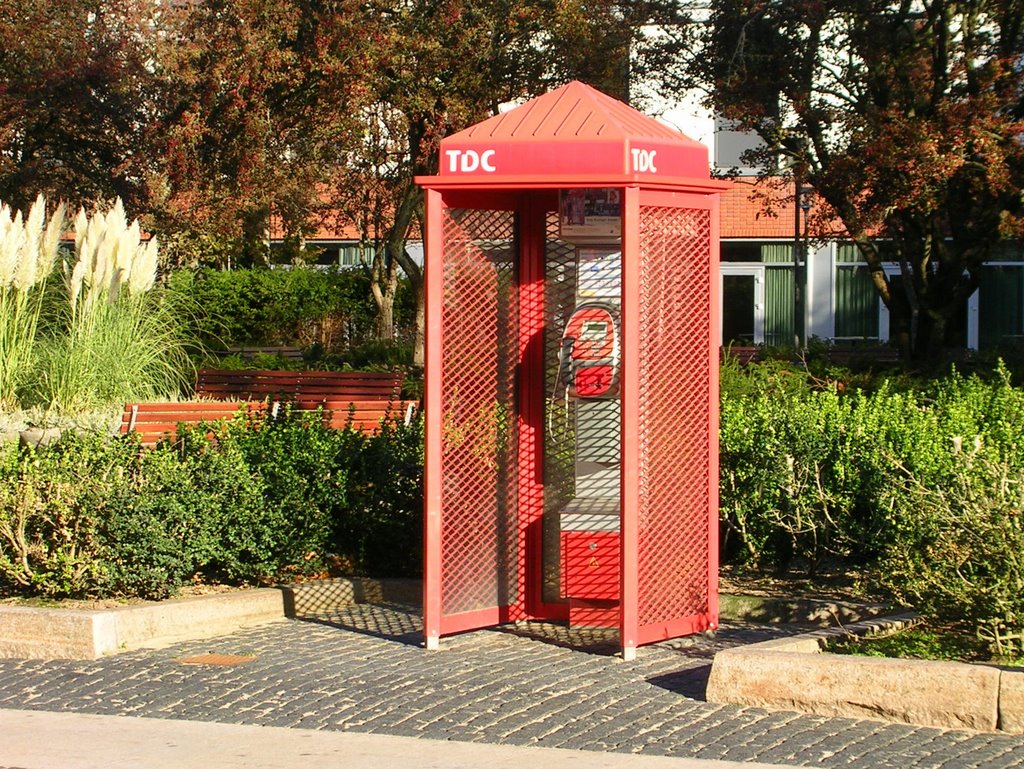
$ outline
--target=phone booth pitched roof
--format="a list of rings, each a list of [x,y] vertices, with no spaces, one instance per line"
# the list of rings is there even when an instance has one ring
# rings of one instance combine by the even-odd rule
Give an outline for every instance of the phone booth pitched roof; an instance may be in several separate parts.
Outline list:
[[[426,191],[426,287],[424,636],[428,648],[436,648],[442,635],[518,620],[536,619],[617,629],[624,658],[646,643],[717,627],[717,322],[718,195],[727,185],[710,178],[706,147],[582,83],[574,82],[441,140],[439,174],[416,179]],[[564,385],[564,408],[555,396]]]
[[[714,191],[724,189],[725,184],[710,181],[707,147],[587,85],[576,81],[442,139],[438,176],[419,179],[424,187],[435,188],[459,185],[496,188],[523,183],[532,188],[645,183],[657,187],[669,186]]]

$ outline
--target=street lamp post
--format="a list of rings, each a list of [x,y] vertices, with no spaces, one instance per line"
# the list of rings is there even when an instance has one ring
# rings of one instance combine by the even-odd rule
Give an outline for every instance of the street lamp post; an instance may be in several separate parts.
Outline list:
[[[809,236],[807,222],[809,212],[813,205],[813,187],[802,184],[798,175],[795,180],[794,231],[794,312],[793,326],[795,347],[798,351],[803,350],[806,344],[807,269],[807,259],[809,251]],[[803,216],[803,227],[801,230],[801,212]]]

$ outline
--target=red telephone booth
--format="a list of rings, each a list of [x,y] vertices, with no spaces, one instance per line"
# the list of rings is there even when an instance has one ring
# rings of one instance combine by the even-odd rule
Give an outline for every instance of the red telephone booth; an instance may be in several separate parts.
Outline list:
[[[718,193],[726,186],[709,178],[707,148],[582,83],[575,82],[442,140],[439,175],[417,179],[426,191],[426,277],[427,313],[424,628],[427,648],[437,648],[441,635],[533,618],[618,629],[624,658],[633,658],[636,646],[717,627],[717,345],[713,319],[717,318]]]

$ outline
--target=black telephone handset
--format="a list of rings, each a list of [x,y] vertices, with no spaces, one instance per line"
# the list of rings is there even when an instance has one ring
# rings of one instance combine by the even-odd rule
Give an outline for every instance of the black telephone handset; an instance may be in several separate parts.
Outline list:
[[[561,348],[559,354],[559,366],[558,370],[557,381],[564,383],[570,383],[573,379],[573,365],[572,354],[576,341],[574,337],[568,336],[564,336],[561,341]]]

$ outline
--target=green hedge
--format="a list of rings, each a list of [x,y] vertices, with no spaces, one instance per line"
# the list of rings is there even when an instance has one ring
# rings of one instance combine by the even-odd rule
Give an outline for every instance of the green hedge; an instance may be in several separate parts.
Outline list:
[[[990,377],[952,375],[929,381],[874,382],[870,392],[842,388],[840,382],[819,380],[783,363],[743,368],[728,362],[722,367],[720,509],[727,556],[765,571],[783,572],[797,567],[813,573],[822,566],[864,568],[876,587],[937,617],[968,622],[996,641],[1024,630],[1024,537],[1021,533],[1024,496],[1024,391],[1012,385],[1007,371],[1000,366]]]
[[[847,388],[782,363],[772,362],[745,368],[727,362],[722,369],[720,507],[725,559],[766,571],[857,567],[880,589],[935,616],[967,622],[997,645],[1024,645],[1024,396],[1001,367],[988,377],[951,375],[937,380],[877,380],[866,390]],[[255,422],[240,418],[218,426],[211,441],[203,429],[185,430],[178,440],[144,452],[131,439],[66,436],[56,444],[30,452],[7,446],[0,453],[0,588],[1,592],[54,596],[124,595],[163,596],[194,579],[255,583],[323,572],[328,562],[346,564],[351,572],[381,576],[417,576],[421,570],[422,426],[393,426],[374,436],[324,429],[319,421],[287,412],[281,418]]]
[[[183,270],[172,274],[168,289],[192,311],[182,320],[192,336],[211,350],[242,346],[293,346],[318,349],[321,354],[345,351],[371,342],[376,309],[367,272],[362,269],[320,269],[295,267],[288,269],[265,269],[251,268],[222,271],[205,268],[195,272]],[[412,328],[415,300],[403,284],[396,300],[396,324],[401,328]]]
[[[0,455],[0,593],[58,597],[120,596],[165,597],[193,580],[257,583],[323,572],[329,561],[343,561],[357,574],[372,569],[374,576],[408,576],[420,573],[419,523],[422,432],[418,425],[390,427],[376,435],[326,429],[314,418],[286,412],[278,418],[254,422],[247,417],[216,425],[213,441],[202,428],[184,429],[177,441],[142,451],[133,438],[67,435],[55,444],[32,451],[6,445]]]

